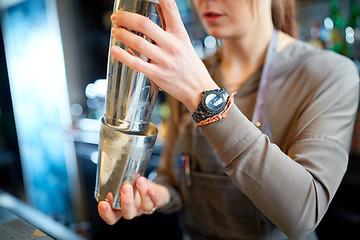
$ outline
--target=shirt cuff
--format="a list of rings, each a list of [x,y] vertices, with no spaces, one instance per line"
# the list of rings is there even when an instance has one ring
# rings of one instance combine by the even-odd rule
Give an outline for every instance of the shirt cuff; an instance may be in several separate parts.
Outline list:
[[[239,109],[235,104],[229,110],[227,114],[227,118],[210,124],[199,127],[201,132],[208,140],[212,145],[220,158],[223,162],[224,167],[229,166],[232,162],[235,159],[249,146],[258,138],[262,135],[262,132],[250,121],[247,118]]]

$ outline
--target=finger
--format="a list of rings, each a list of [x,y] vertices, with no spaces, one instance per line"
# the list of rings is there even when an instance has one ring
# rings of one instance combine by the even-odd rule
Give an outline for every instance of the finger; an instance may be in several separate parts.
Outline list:
[[[181,31],[185,28],[182,22],[180,14],[175,1],[173,0],[159,0],[159,3],[161,7],[161,10],[163,14],[166,25],[166,31],[171,32],[178,32],[180,29]]]
[[[111,17],[112,23],[117,26],[133,30],[133,31],[142,33],[152,40],[157,43],[161,43],[163,38],[162,37],[164,33],[164,30],[155,23],[148,18],[139,14],[135,14],[130,12],[124,11],[118,11],[120,12],[113,13]]]
[[[124,183],[122,187],[121,188],[120,198],[121,206],[121,213],[123,217],[124,218],[128,220],[132,219],[137,216],[137,211],[135,206],[134,195],[132,186],[128,183]]]
[[[134,56],[125,50],[121,48],[118,46],[115,46],[111,47],[110,52],[116,59],[130,68],[131,68],[139,72],[141,72],[148,76],[150,78],[156,74],[159,70],[154,70],[155,66],[149,63],[144,61],[138,57]]]
[[[142,37],[139,36],[121,27],[114,26],[112,29],[112,34],[116,39],[130,48],[133,49],[142,54],[148,58],[154,60],[152,61],[157,61],[159,58],[159,54],[160,50],[159,47],[151,43]]]
[[[155,206],[150,197],[148,193],[149,184],[147,179],[143,177],[139,177],[137,181],[136,180],[136,185],[141,198],[141,207],[144,211],[145,212],[151,212]]]
[[[164,186],[151,182],[151,183],[148,189],[148,194],[156,207],[161,207],[167,205],[170,200],[170,194],[167,188]]]
[[[102,201],[98,204],[98,211],[100,216],[107,224],[112,225],[116,223],[121,217],[121,212],[122,211],[113,209],[109,203],[110,202]]]

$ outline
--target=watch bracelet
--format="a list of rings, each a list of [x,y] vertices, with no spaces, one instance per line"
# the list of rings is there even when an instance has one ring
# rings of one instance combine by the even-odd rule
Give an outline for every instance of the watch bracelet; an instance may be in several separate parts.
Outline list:
[[[202,104],[202,100],[201,100],[197,108],[191,115],[191,116],[196,123],[197,123],[211,117],[216,115],[220,113],[214,114],[210,114],[212,115],[206,114],[207,112],[204,108]],[[221,88],[219,89],[211,90],[214,91],[224,91],[228,96],[227,95],[227,100],[228,102],[230,95],[224,90],[226,89]],[[204,96],[206,91],[203,91],[202,94]]]
[[[199,122],[195,122],[194,125],[195,127],[207,125],[214,122],[218,121],[222,119],[228,119],[226,118],[228,110],[231,108],[234,103],[234,97],[237,92],[233,92],[228,98],[227,102],[223,111],[213,116],[203,120]]]

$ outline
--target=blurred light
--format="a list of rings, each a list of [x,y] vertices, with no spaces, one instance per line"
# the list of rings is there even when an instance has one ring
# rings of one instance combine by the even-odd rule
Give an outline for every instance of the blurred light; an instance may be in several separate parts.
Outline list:
[[[151,171],[153,172],[150,172],[147,178],[151,181],[153,181],[157,176],[158,175],[156,171]]]
[[[346,40],[349,44],[353,44],[355,41],[355,40],[354,36],[348,35],[347,34],[345,38]]]
[[[330,38],[330,34],[328,30],[324,27],[321,27],[320,29],[319,36],[322,41],[327,42]]]
[[[91,153],[90,156],[90,160],[95,164],[99,163],[98,162],[98,151],[95,151]]]
[[[107,80],[105,79],[99,79],[92,83],[88,84],[86,87],[85,91],[85,95],[89,98],[94,98],[99,97],[104,98],[106,97],[107,87]]]
[[[334,24],[332,19],[328,17],[327,16],[324,20],[324,27],[328,30],[332,30],[334,28]]]
[[[201,57],[201,60],[204,56],[204,51],[202,41],[198,40],[200,39],[196,39],[192,41],[192,44],[196,52],[200,59]]]
[[[80,116],[82,114],[83,110],[82,106],[79,104],[76,103],[72,105],[70,109],[72,115],[75,116]]]
[[[212,48],[216,47],[216,40],[215,38],[211,36],[207,36],[204,40],[204,44],[206,48]]]
[[[351,27],[347,27],[345,31],[346,35],[349,35],[354,36],[354,29]]]
[[[5,194],[1,194],[0,197],[0,205],[5,208],[11,209],[15,207],[19,207],[18,206],[14,206],[14,199],[9,195]]]
[[[105,98],[106,97],[107,89],[107,85],[108,81],[105,79],[100,79],[96,80],[94,84],[95,84],[95,89],[96,95],[97,97],[101,97]]]
[[[345,31],[346,35],[345,40],[346,38],[346,40],[349,44],[353,44],[355,41],[355,33],[353,28],[351,27],[347,27]]]
[[[95,98],[96,96],[96,88],[94,83],[91,83],[87,85],[85,91],[85,95],[89,98]]]
[[[101,121],[100,120],[96,120],[87,118],[84,118],[79,120],[79,129],[85,131],[96,131],[96,132],[100,131],[101,123]]]
[[[87,101],[87,107],[90,109],[97,109],[99,106],[99,100],[95,98],[89,98]]]

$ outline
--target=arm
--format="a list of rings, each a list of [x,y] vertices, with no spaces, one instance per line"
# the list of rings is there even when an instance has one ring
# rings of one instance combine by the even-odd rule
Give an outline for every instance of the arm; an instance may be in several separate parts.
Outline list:
[[[202,127],[202,132],[212,144],[222,160],[227,173],[239,189],[248,196],[263,213],[289,237],[296,238],[303,236],[315,229],[324,215],[339,185],[346,170],[347,165],[349,148],[358,101],[358,91],[357,72],[353,67],[346,64],[340,64],[333,72],[341,76],[333,76],[336,80],[332,85],[322,89],[296,121],[295,130],[291,133],[293,137],[288,148],[285,153],[277,146],[273,144],[235,107],[231,109],[228,115],[229,121],[222,121]]]

